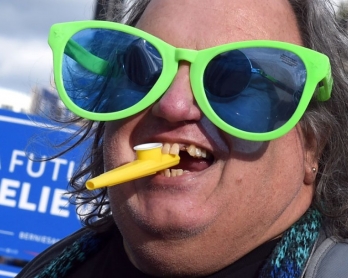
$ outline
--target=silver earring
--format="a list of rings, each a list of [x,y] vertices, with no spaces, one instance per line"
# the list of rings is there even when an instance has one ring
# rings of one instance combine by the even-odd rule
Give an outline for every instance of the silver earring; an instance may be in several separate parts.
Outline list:
[[[315,173],[316,173],[317,169],[314,167],[312,167],[312,172]]]

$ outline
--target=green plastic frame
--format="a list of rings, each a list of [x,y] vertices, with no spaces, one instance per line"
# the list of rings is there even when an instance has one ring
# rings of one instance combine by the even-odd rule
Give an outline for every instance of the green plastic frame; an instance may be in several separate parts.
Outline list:
[[[81,117],[95,121],[110,121],[125,118],[135,114],[150,106],[163,95],[173,81],[178,69],[178,62],[184,60],[191,63],[190,72],[190,80],[194,96],[200,108],[210,121],[225,132],[242,139],[254,141],[267,141],[281,137],[292,129],[302,117],[318,86],[316,97],[319,101],[327,101],[330,97],[333,84],[329,59],[326,55],[304,47],[284,42],[260,40],[236,42],[201,50],[197,50],[177,48],[146,32],[130,26],[112,22],[90,20],[55,24],[51,27],[48,41],[53,53],[55,83],[60,97],[69,110]],[[266,47],[286,50],[294,53],[301,58],[304,63],[307,73],[307,79],[301,99],[297,109],[288,122],[276,130],[264,133],[255,133],[243,131],[235,128],[226,123],[217,116],[208,102],[202,82],[204,70],[211,59],[217,55],[228,50],[251,47]],[[163,63],[163,70],[157,82],[148,94],[138,103],[129,108],[117,112],[105,113],[95,113],[84,110],[74,104],[64,89],[62,75],[62,62],[64,54],[68,55],[90,70],[103,75],[107,74],[108,62],[96,57],[70,39],[75,33],[88,28],[97,28],[121,31],[144,39],[151,43],[158,51],[162,57]]]

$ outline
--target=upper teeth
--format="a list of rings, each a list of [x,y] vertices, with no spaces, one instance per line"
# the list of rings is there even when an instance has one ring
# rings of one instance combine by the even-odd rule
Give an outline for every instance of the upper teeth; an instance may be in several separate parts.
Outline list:
[[[181,150],[186,150],[190,155],[191,156],[197,158],[206,158],[207,154],[206,150],[195,146],[195,145],[191,144],[190,146],[182,146]],[[164,143],[162,149],[162,153],[165,154],[174,154],[178,155],[180,151],[180,147],[177,143],[172,144],[168,143]],[[180,176],[190,171],[182,170],[184,169],[167,169],[162,171],[162,174],[167,177],[171,177]]]
[[[199,148],[191,144],[187,149],[187,151],[191,156],[195,157],[199,157],[206,158],[207,156],[206,150],[204,149]]]
[[[183,150],[186,150],[190,155],[190,156],[198,158],[205,158],[207,157],[207,153],[205,149],[202,149],[192,144],[188,147],[183,147]],[[175,143],[173,144],[165,143],[162,148],[162,153],[165,154],[174,154],[178,155],[179,154],[180,148],[179,144]]]

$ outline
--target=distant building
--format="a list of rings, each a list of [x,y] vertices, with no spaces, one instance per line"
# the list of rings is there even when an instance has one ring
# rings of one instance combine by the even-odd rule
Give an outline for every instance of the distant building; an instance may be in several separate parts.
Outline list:
[[[64,105],[58,96],[57,92],[51,88],[51,90],[44,88],[34,88],[32,92],[28,94],[0,87],[0,109],[10,110],[17,113],[32,114],[55,119],[60,121],[63,120],[63,121],[72,117],[72,113],[66,109]]]
[[[42,116],[47,117],[53,118],[57,120],[65,120],[72,117],[72,115],[70,111],[66,109],[66,108],[58,96],[57,92],[54,90],[49,90],[45,88],[37,88],[33,91],[32,98],[32,103],[30,113]]]
[[[12,111],[18,113],[30,113],[30,111],[32,103],[32,98],[30,94],[26,94],[21,92],[3,88],[0,87],[0,109],[4,109]]]

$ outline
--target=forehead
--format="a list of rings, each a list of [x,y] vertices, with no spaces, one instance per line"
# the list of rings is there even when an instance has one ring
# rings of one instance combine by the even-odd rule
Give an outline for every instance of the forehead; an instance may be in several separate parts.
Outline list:
[[[301,40],[294,13],[288,1],[284,0],[183,0],[152,0],[146,9],[139,21],[137,27],[155,35],[177,47],[200,49],[235,41],[254,40],[262,39],[284,41],[297,44],[301,44]]]

